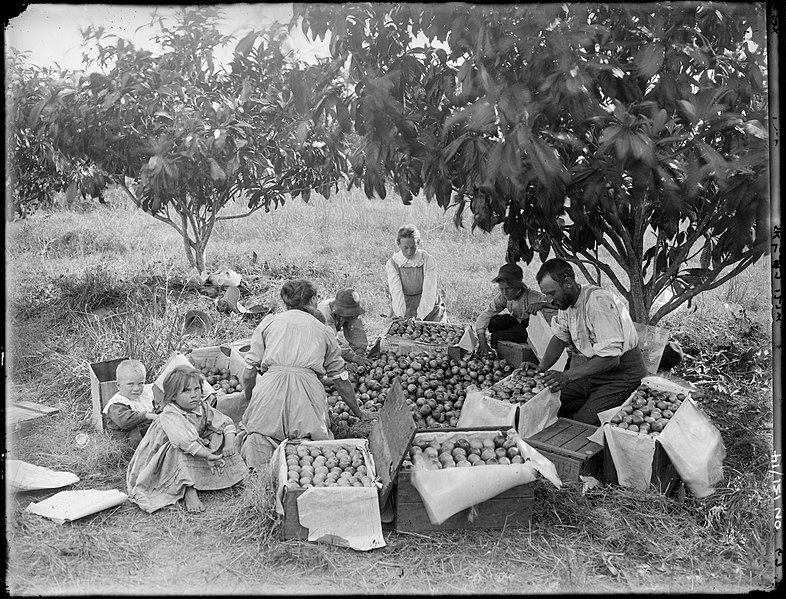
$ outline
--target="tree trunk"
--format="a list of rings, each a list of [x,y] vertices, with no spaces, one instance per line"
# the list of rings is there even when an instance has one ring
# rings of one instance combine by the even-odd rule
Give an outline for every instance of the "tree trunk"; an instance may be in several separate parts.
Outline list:
[[[629,280],[629,312],[634,322],[648,324],[649,322],[649,307],[646,300],[644,285],[641,273],[641,268],[638,268],[636,264],[630,265],[627,265],[627,272]]]
[[[195,260],[194,265],[200,273],[206,273],[205,264],[205,244],[198,244],[194,252]]]

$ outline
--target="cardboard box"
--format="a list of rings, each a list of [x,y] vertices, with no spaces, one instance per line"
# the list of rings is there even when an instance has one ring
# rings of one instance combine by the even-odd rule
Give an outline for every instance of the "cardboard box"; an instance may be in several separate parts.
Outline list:
[[[376,346],[381,351],[392,352],[400,354],[404,354],[412,352],[425,352],[433,355],[434,354],[447,352],[450,347],[460,348],[467,352],[472,351],[477,345],[477,338],[473,327],[469,325],[463,325],[464,331],[458,344],[451,346],[444,344],[432,344],[415,341],[395,335],[390,335],[389,332],[395,322],[390,322],[381,335]],[[435,327],[456,327],[447,323],[432,322],[428,322],[429,325]]]
[[[588,439],[588,437],[596,432],[598,427],[564,418],[559,418],[557,422],[528,438],[524,440],[553,462],[562,481],[579,481],[581,476],[591,476],[599,479],[603,476],[604,450],[603,446]]]
[[[325,441],[286,441],[275,451],[273,461],[276,474],[277,494],[281,496],[279,509],[282,519],[280,535],[282,539],[308,539],[309,530],[302,525],[298,500],[307,490],[300,488],[287,488],[286,483],[286,462],[285,449],[287,443],[321,446],[333,445],[359,447],[363,451],[367,468],[377,480],[378,495],[377,524],[381,527],[379,514],[392,492],[398,471],[415,434],[416,426],[409,407],[404,399],[399,380],[395,379],[377,420],[374,424],[368,439],[345,439]],[[336,487],[337,497],[339,493],[352,495],[367,492],[365,488]],[[347,514],[343,511],[342,506],[337,504],[335,517],[336,521],[346,520]],[[335,488],[329,487],[324,490],[330,493]],[[370,529],[374,523],[365,522]]]
[[[420,494],[411,482],[411,470],[401,470],[398,475],[397,485],[394,497],[395,509],[394,527],[397,531],[421,533],[463,529],[497,529],[525,527],[529,526],[533,511],[534,495],[534,482],[516,486],[472,507],[463,510],[450,517],[440,524],[432,524]],[[447,432],[443,429],[425,429],[417,432],[414,438],[431,436],[437,438],[492,438],[499,434],[505,434],[505,429],[498,427],[479,427],[463,429],[453,429]]]
[[[105,430],[105,417],[103,410],[108,400],[117,392],[116,379],[116,370],[119,363],[129,358],[122,357],[114,359],[90,364],[91,399],[92,399],[92,418],[93,425],[96,431],[101,432]]]

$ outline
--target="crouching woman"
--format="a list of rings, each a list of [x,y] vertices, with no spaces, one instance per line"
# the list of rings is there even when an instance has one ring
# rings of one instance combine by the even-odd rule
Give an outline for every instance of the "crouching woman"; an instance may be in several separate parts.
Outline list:
[[[299,279],[285,282],[279,293],[287,311],[266,316],[257,327],[251,338],[251,350],[245,355],[246,365],[242,381],[248,405],[240,425],[241,429],[239,445],[242,456],[250,468],[258,472],[268,466],[274,450],[284,439],[300,439],[321,440],[332,439],[326,393],[321,377],[330,377],[342,398],[356,415],[363,420],[371,420],[375,416],[359,407],[342,358],[335,332],[317,320],[317,289],[309,280]]]
[[[172,370],[163,382],[162,410],[157,420],[153,422],[132,457],[127,472],[127,487],[130,500],[149,514],[183,499],[187,511],[200,512],[205,508],[196,492],[217,490],[230,487],[244,479],[248,473],[247,467],[235,448],[236,428],[231,418],[212,408],[201,398],[201,372],[189,366],[182,366]]]

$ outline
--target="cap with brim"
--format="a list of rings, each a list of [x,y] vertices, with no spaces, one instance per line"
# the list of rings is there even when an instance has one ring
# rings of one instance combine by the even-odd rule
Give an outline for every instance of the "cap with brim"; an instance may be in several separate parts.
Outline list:
[[[524,287],[523,278],[523,271],[517,264],[508,263],[500,267],[498,275],[491,282],[497,283],[500,281],[504,281],[514,287]]]
[[[338,315],[345,318],[352,318],[364,314],[365,311],[360,304],[359,294],[352,288],[341,290],[337,293],[333,305],[333,311]]]

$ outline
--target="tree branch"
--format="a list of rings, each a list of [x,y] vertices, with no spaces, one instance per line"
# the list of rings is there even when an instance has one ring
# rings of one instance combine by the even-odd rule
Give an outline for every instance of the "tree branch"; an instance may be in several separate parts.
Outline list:
[[[652,324],[657,323],[663,316],[676,309],[681,305],[701,293],[717,288],[747,268],[757,260],[754,250],[752,249],[743,253],[741,257],[736,260],[729,260],[725,261],[705,276],[708,282],[690,288],[679,296],[675,295],[660,308],[650,320]],[[728,273],[717,279],[713,278],[734,262],[738,263]]]
[[[223,220],[230,220],[234,219],[243,218],[263,208],[264,208],[264,204],[261,204],[256,207],[248,210],[247,212],[239,214],[227,215],[221,215],[216,217],[216,221]]]
[[[701,219],[697,224],[693,233],[687,237],[672,264],[653,281],[652,294],[653,298],[658,296],[667,285],[670,285],[674,278],[676,278],[680,269],[692,247],[709,230],[713,215],[718,209],[718,202],[707,202],[711,208],[707,210]],[[659,233],[659,238],[658,245],[661,245],[662,235]],[[654,271],[653,278],[657,275]],[[657,261],[657,253],[655,259]]]

